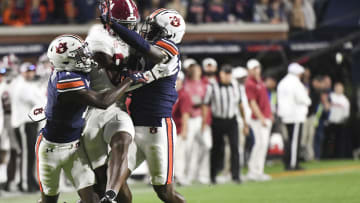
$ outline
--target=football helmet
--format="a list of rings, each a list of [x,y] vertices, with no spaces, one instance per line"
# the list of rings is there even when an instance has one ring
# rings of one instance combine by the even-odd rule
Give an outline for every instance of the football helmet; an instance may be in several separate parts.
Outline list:
[[[62,35],[54,39],[50,44],[47,53],[48,58],[56,71],[73,71],[90,72],[92,68],[97,65],[92,58],[91,50],[88,47],[87,43],[82,40],[79,36],[75,35],[65,34],[67,35]]]
[[[183,18],[176,10],[170,9],[166,9],[162,8],[156,10],[147,17],[140,31],[143,34],[144,38],[150,41],[154,41],[158,40],[162,38],[168,39],[172,41],[177,44],[181,42],[184,34],[185,34],[185,30],[186,26]]]
[[[136,5],[133,1],[134,0],[110,0],[110,6],[111,18],[116,21],[116,22],[125,26],[131,30],[134,30],[139,20],[139,14],[138,9]]]

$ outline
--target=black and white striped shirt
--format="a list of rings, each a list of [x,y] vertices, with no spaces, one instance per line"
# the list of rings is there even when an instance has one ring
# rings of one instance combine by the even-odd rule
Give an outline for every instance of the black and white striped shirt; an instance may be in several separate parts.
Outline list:
[[[211,105],[212,116],[216,118],[225,119],[230,119],[234,118],[239,110],[239,103],[241,102],[241,98],[239,88],[237,81],[233,81],[228,85],[224,85],[215,80],[210,80],[207,87],[206,94],[204,98],[204,104]]]

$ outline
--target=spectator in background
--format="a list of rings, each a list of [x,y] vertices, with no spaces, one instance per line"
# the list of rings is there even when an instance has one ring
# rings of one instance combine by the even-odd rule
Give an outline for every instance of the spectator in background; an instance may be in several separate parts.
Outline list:
[[[271,109],[271,110],[274,116],[275,115],[277,111],[277,91],[276,93],[277,82],[275,78],[270,76],[266,76],[268,77],[265,77],[264,82],[267,89],[268,96],[270,101]]]
[[[206,10],[206,14],[205,21],[208,22],[225,22],[229,21],[230,9],[229,5],[228,4],[225,0],[210,0],[210,1],[207,5]]]
[[[241,118],[241,114],[240,110],[237,116],[237,119],[239,127],[239,148],[240,160],[240,164],[242,167],[245,166],[246,158],[247,154],[246,153],[245,147],[246,141],[249,136],[250,130],[248,124],[250,122],[251,116],[251,111],[246,94],[245,87],[245,82],[248,75],[247,71],[245,68],[241,67],[238,67],[234,68],[232,73],[233,77],[238,83],[240,93],[241,101],[241,105],[243,109],[244,113],[244,119]]]
[[[303,11],[303,0],[293,0],[292,9],[290,13],[290,18],[289,22],[290,28],[294,31],[298,31],[305,30],[306,26],[305,19],[305,14]]]
[[[270,19],[270,23],[273,24],[277,24],[286,22],[286,15],[285,6],[282,0],[273,0],[270,4],[268,11],[268,15]]]
[[[261,78],[261,66],[259,62],[255,59],[250,59],[247,63],[248,73],[249,71],[249,76],[245,84],[246,92],[252,112],[252,118],[250,122],[250,126],[254,133],[255,143],[252,149],[250,157],[248,164],[248,168],[247,179],[254,181],[266,181],[271,179],[271,176],[264,173],[264,169],[265,161],[267,153],[272,122],[272,115],[271,110],[270,103],[265,85]]]
[[[185,185],[189,183],[186,182],[186,177],[185,172],[188,165],[187,159],[185,158],[186,152],[186,145],[187,135],[189,130],[188,126],[191,110],[192,104],[190,95],[184,90],[183,86],[183,82],[185,78],[184,74],[180,71],[176,83],[176,89],[178,93],[178,98],[173,108],[173,118],[176,125],[177,135],[176,147],[175,156],[176,157],[175,162],[176,167],[175,170],[175,176],[176,182],[181,185]]]
[[[11,96],[12,100],[11,109],[12,115],[11,120],[11,124],[14,129],[15,127],[15,134],[18,140],[20,140],[21,146],[22,161],[21,162],[22,166],[21,169],[21,184],[20,186],[22,190],[31,192],[38,191],[39,187],[38,183],[35,178],[35,154],[33,151],[35,144],[38,131],[38,123],[34,123],[30,121],[27,114],[35,105],[45,103],[40,99],[44,97],[39,92],[33,81],[35,74],[35,66],[30,63],[23,63],[20,68],[20,75],[15,79],[16,81],[11,92]],[[20,130],[20,128],[24,128],[24,131]]]
[[[216,80],[216,74],[218,70],[218,65],[215,59],[211,58],[206,58],[202,61],[203,75],[203,81],[206,85],[210,80]]]
[[[303,150],[303,156],[305,160],[309,161],[313,160],[315,155],[314,152],[314,139],[317,125],[318,125],[319,116],[316,116],[320,113],[317,113],[320,108],[320,96],[323,88],[323,84],[322,83],[323,77],[319,76],[317,76],[312,80],[310,88],[308,91],[310,92],[310,98],[312,102],[310,106],[309,107],[306,121],[304,122],[302,138],[301,143],[301,147]]]
[[[220,70],[219,75],[219,81],[212,80],[207,87],[204,103],[202,106],[203,112],[207,112],[209,110],[207,105],[211,105],[212,119],[211,129],[212,131],[212,141],[213,145],[211,149],[211,155],[210,164],[211,162],[210,172],[211,182],[216,185],[216,176],[224,168],[225,144],[224,138],[226,134],[229,140],[231,155],[231,168],[232,180],[237,183],[240,183],[239,147],[238,146],[239,142],[238,137],[238,124],[236,119],[236,115],[241,101],[240,94],[237,83],[232,81],[232,67],[228,65],[223,65]],[[206,113],[203,113],[203,126],[206,125]]]
[[[253,8],[253,0],[230,0],[230,10],[233,17],[235,17],[235,20],[242,21],[252,21],[252,16],[253,16],[252,12]]]
[[[315,157],[318,161],[322,156],[324,153],[323,154],[324,137],[324,133],[328,118],[329,115],[330,105],[329,95],[331,91],[332,83],[331,78],[327,75],[325,75],[322,79],[321,83],[323,88],[321,91],[320,98],[320,104],[317,109],[316,114],[317,120],[316,124],[317,127],[315,132],[314,149],[315,153]]]
[[[289,20],[290,28],[295,31],[298,30],[312,30],[315,28],[316,24],[316,17],[315,12],[313,8],[313,4],[311,1],[307,0],[293,0],[291,5],[290,3],[289,5],[290,9],[290,13]]]
[[[287,129],[288,139],[285,145],[285,151],[284,162],[286,170],[298,170],[302,169],[299,164],[299,160],[300,144],[302,132],[303,124],[305,121],[308,110],[308,106],[311,104],[311,100],[309,96],[305,86],[301,83],[301,77],[305,70],[302,66],[296,63],[291,63],[288,68],[288,74],[280,81],[277,89],[278,95],[279,109],[278,113],[281,118],[283,123],[285,123]]]
[[[187,72],[187,76],[184,85],[184,90],[191,96],[192,104],[191,113],[188,125],[189,129],[192,129],[187,132],[186,147],[186,158],[188,165],[187,170],[187,174],[188,182],[191,183],[196,180],[202,183],[209,183],[210,180],[208,172],[209,166],[209,161],[208,163],[211,138],[210,134],[203,134],[202,127],[202,113],[201,106],[203,102],[206,91],[206,85],[202,82],[201,78],[202,74],[200,65],[196,63],[190,65]]]
[[[95,19],[96,8],[97,4],[97,0],[74,0],[74,2],[73,6],[75,7],[76,11],[76,18],[75,18],[77,23],[86,23],[90,21]]]
[[[30,11],[31,9],[31,1],[30,1],[9,0],[5,4],[6,7],[3,8],[3,23],[7,25],[18,26],[23,26],[31,23]]]
[[[0,185],[2,186],[4,182],[6,182],[7,177],[6,175],[6,171],[9,158],[10,146],[9,136],[6,132],[5,128],[4,127],[4,121],[5,117],[4,110],[2,102],[2,100],[0,100]],[[6,71],[6,67],[2,66],[2,62],[0,60],[0,96],[5,91],[6,85],[5,77]],[[0,188],[0,189],[4,189],[2,188]]]
[[[344,94],[344,87],[342,83],[338,82],[334,86],[334,92],[330,93],[330,99],[331,103],[330,104],[329,125],[326,129],[324,151],[325,152],[324,157],[327,158],[344,158],[346,149],[346,139],[344,139],[344,131],[345,123],[348,118],[350,114],[350,103],[348,99]]]
[[[187,16],[186,21],[190,23],[197,24],[203,23],[205,19],[205,1],[203,0],[190,0],[189,2]]]
[[[182,69],[184,72],[186,76],[188,69],[190,66],[190,65],[195,64],[197,64],[197,61],[195,59],[191,58],[188,58],[184,60],[182,64]]]
[[[181,16],[185,19],[186,19],[187,15],[187,5],[184,1],[180,0],[170,0],[166,5],[165,7],[169,9],[173,9],[179,12]]]
[[[165,2],[160,0],[151,0],[145,7],[142,14],[143,17],[149,16],[152,12],[160,8],[163,8],[165,6]]]
[[[51,22],[51,17],[54,11],[54,1],[52,0],[34,0],[32,1],[31,12],[31,23],[34,24],[40,24],[47,23]]]
[[[255,4],[254,11],[254,22],[263,23],[268,23],[270,21],[270,17],[268,13],[269,5],[269,0],[257,0],[257,3]]]

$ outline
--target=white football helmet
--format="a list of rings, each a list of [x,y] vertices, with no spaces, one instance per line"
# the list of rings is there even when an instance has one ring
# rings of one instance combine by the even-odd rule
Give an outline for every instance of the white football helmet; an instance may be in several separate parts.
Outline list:
[[[141,31],[146,39],[150,41],[154,41],[163,38],[168,39],[172,41],[177,44],[181,42],[185,32],[186,25],[184,20],[182,16],[175,10],[171,9],[166,9],[162,8],[156,10],[146,18],[146,20],[142,27]]]
[[[56,71],[73,71],[90,72],[93,67],[97,65],[92,58],[92,54],[86,42],[77,35],[66,34],[58,37],[53,40],[50,44],[48,50],[47,55],[51,63]]]

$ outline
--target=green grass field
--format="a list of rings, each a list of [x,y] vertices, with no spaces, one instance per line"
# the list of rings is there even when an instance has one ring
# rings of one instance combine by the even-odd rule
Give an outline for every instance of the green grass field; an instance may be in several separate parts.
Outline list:
[[[284,172],[280,163],[266,168],[267,172],[274,176],[274,180],[267,182],[249,182],[238,185],[229,183],[216,185],[198,185],[186,187],[179,187],[178,191],[184,195],[189,203],[285,203],[360,203],[360,162],[348,160],[342,161],[326,161],[306,163],[304,165],[307,170],[300,172]],[[151,187],[142,184],[131,185],[132,189],[134,203],[151,203],[160,202],[156,197]],[[26,203],[35,202],[39,198],[39,194],[25,195],[20,197],[4,198],[0,198],[0,203]],[[75,193],[65,193],[61,195],[59,203],[67,202],[68,203],[74,203],[78,198]]]

